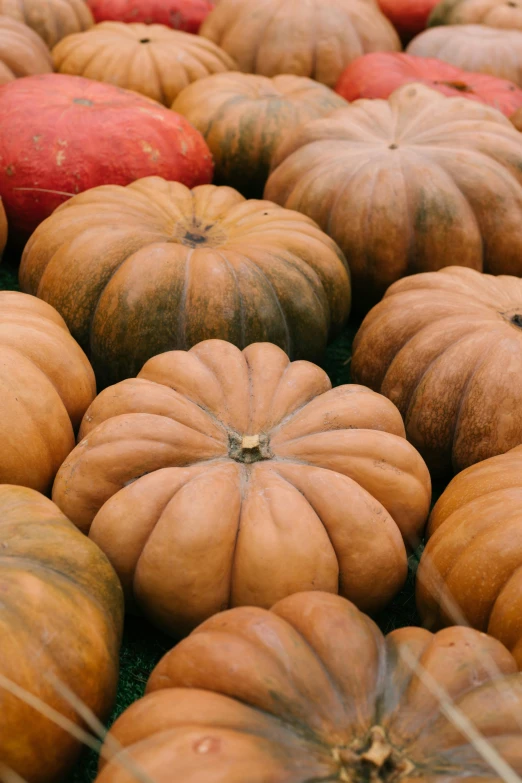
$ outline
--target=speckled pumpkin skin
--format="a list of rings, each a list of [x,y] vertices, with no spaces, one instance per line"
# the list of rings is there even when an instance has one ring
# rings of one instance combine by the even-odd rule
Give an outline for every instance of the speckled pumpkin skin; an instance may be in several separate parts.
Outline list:
[[[406,441],[400,413],[388,400],[363,387],[350,384],[333,389],[325,372],[307,361],[290,362],[285,353],[270,343],[256,343],[241,351],[225,341],[208,340],[185,352],[168,352],[152,358],[135,378],[102,391],[85,415],[80,434],[81,441],[62,466],[53,487],[53,499],[72,521],[98,544],[111,560],[124,586],[128,607],[136,608],[174,636],[192,629],[202,620],[228,606],[251,605],[269,607],[278,599],[307,588],[339,592],[370,612],[387,604],[401,587],[407,574],[407,548],[417,546],[429,509],[431,488],[428,470],[414,448]]]
[[[354,341],[351,369],[353,379],[389,397],[403,414],[408,438],[423,455],[433,473],[446,475],[453,470],[457,472],[477,462],[507,451],[522,442],[522,390],[519,380],[522,369],[522,282],[519,278],[503,276],[494,277],[458,267],[451,267],[438,272],[412,276],[392,285],[384,298],[366,317]]]
[[[202,22],[216,4],[210,0],[87,0],[87,4],[91,10],[97,22],[110,21],[119,21],[127,23],[159,24],[190,33],[197,33]]]
[[[282,347],[294,358],[317,358],[345,323],[350,310],[350,284],[348,268],[340,249],[309,218],[265,201],[247,201],[233,188],[203,186],[190,190],[183,185],[158,178],[144,178],[124,188],[108,186],[83,193],[62,206],[32,235],[24,251],[20,271],[21,288],[55,305],[90,356],[101,387],[137,374],[146,360],[163,351],[189,348],[202,340],[214,337],[228,340],[242,348],[254,341],[266,340]]]
[[[45,42],[50,49],[60,40],[67,35],[87,29],[93,25],[94,21],[85,0],[0,0],[0,14],[9,16],[25,24],[34,30]]]
[[[12,81],[17,78],[42,73],[51,73],[53,69],[53,64],[49,49],[40,37],[31,28],[11,17],[0,15],[0,85]]]
[[[0,188],[12,235],[23,241],[59,205],[77,193],[104,184],[125,185],[141,177],[157,175],[186,183],[190,187],[211,181],[213,169],[211,155],[201,135],[182,117],[155,102],[133,92],[80,77],[60,74],[47,74],[18,80],[0,87]]]
[[[327,87],[304,77],[281,75],[270,79],[263,76],[233,72],[220,74],[194,83],[179,95],[171,108],[184,116],[202,133],[213,155],[215,166],[215,184],[234,187],[247,197],[261,199],[268,175],[273,152],[283,140],[305,122],[324,116],[346,105],[344,100]]]
[[[441,0],[433,9],[428,21],[428,26],[470,24],[482,24],[490,27],[514,30],[522,30],[522,2],[518,0]]]
[[[60,42],[53,50],[53,58],[56,69],[60,73],[81,76],[135,91],[169,107],[181,91],[193,82],[214,74],[234,70],[236,66],[232,58],[210,41],[202,37],[171,29],[161,25],[129,24],[117,22],[104,22],[85,32],[69,36]]]
[[[391,24],[381,12],[375,2],[366,0],[283,0],[256,0],[254,14],[251,0],[220,0],[216,7],[207,17],[199,33],[220,46],[232,56],[242,71],[272,77],[282,73],[308,77],[334,88],[343,68],[356,57],[370,51],[397,51],[401,49],[399,37]]]
[[[336,91],[348,101],[354,101],[363,98],[374,98],[386,99],[397,89],[403,85],[414,82],[421,83],[449,97],[463,97],[473,101],[486,104],[502,112],[505,116],[509,117],[522,106],[522,89],[518,88],[513,82],[485,74],[468,72],[437,59],[419,57],[404,53],[389,53],[383,52],[369,54],[358,58],[345,69],[336,87]]]
[[[464,621],[500,640],[511,652],[522,670],[522,446],[472,466],[455,477],[440,498],[432,511],[428,528],[428,541],[419,566],[416,585],[418,610],[424,623],[432,629]]]
[[[120,584],[106,557],[93,543],[79,532],[51,501],[33,490],[18,486],[0,484],[0,539],[2,555],[0,559],[0,635],[1,641],[0,674],[76,723],[81,724],[79,716],[58,691],[60,684],[69,689],[101,719],[106,721],[115,696],[118,674],[118,656],[123,620],[123,597]],[[71,735],[8,691],[0,686],[0,760],[29,783],[52,783],[64,779],[82,747]]]
[[[519,716],[522,711],[522,678],[511,655],[498,641],[467,628],[451,628],[433,635],[422,628],[402,628],[384,638],[374,623],[344,599],[323,593],[301,593],[280,601],[269,611],[252,608],[231,609],[205,622],[161,660],[149,679],[146,696],[128,709],[117,721],[111,731],[137,765],[157,783],[284,783],[338,783],[366,780],[465,783],[470,780],[500,783],[500,779],[441,711],[437,698],[424,684],[416,667],[422,667],[518,774],[522,772]],[[96,783],[135,783],[135,778],[120,765],[118,757],[102,768]]]
[[[352,273],[355,306],[363,311],[375,304],[394,281],[406,275],[435,270],[456,264],[497,274],[522,275],[522,139],[505,116],[491,107],[460,98],[448,98],[423,85],[413,84],[401,87],[385,100],[362,100],[301,127],[276,150],[264,197],[310,216],[335,240],[346,256]]]

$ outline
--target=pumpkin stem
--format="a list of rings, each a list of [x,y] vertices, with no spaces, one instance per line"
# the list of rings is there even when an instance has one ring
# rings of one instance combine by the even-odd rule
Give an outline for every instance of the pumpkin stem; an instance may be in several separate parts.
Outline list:
[[[273,455],[270,449],[268,435],[262,433],[251,435],[241,435],[237,433],[231,433],[229,436],[229,456],[236,461],[246,464],[250,464],[255,462],[272,458]]]
[[[383,729],[379,726],[374,726],[370,732],[370,738],[371,744],[368,750],[359,757],[371,764],[380,769],[391,756],[393,751],[392,747],[387,740]]]

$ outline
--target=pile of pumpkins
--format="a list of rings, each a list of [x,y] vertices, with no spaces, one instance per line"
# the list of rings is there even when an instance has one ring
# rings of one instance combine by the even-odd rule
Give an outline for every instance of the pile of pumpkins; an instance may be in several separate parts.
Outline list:
[[[135,614],[173,638],[173,647],[150,674],[145,695],[118,718],[101,748],[97,783],[306,783],[312,781],[520,781],[522,767],[522,0],[178,0],[0,0],[0,250],[17,270],[20,291],[0,290],[0,783],[53,783],[68,779],[83,742],[91,743],[114,706],[124,613]],[[401,628],[384,637],[371,617],[387,608],[406,582],[410,554],[423,548],[415,584],[421,627]],[[344,331],[351,313],[358,330],[351,351],[351,383],[334,387],[321,365],[327,346]],[[432,479],[448,485],[432,508]]]

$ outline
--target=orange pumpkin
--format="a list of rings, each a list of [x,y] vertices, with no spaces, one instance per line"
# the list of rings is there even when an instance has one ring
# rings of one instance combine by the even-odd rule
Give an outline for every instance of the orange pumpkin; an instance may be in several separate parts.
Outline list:
[[[315,358],[321,355],[329,337],[335,335],[346,321],[350,307],[349,273],[342,252],[310,219],[264,201],[247,201],[235,190],[204,185],[191,190],[181,184],[150,176],[126,187],[108,186],[91,189],[64,204],[34,232],[25,249],[20,270],[21,287],[57,307],[77,340],[89,351],[99,384],[106,385],[136,374],[149,357],[174,348],[187,348],[211,336],[226,339],[242,347],[256,340],[270,340],[290,352],[294,358]]]
[[[31,27],[46,43],[51,48],[60,40],[67,35],[87,29],[95,23],[85,0],[0,0],[0,15],[7,15]]]
[[[429,15],[436,4],[438,0],[378,0],[379,7],[384,14],[393,24],[399,33],[403,41],[407,41],[420,32],[426,27]]]
[[[373,51],[397,51],[402,48],[396,31],[372,0],[309,0],[305,3],[300,0],[256,0],[255,13],[252,12],[252,0],[220,0],[215,9],[207,16],[200,29],[200,34],[222,47],[238,64],[241,71],[272,77],[282,73],[308,77],[334,88],[340,75],[349,62],[362,54]]]
[[[94,374],[85,355],[70,335],[62,318],[51,306],[37,299],[18,292],[0,290],[0,438],[2,453],[0,464],[0,483],[21,484],[42,491],[48,490],[60,465],[75,445],[74,431],[96,394]]]
[[[281,75],[273,78],[236,72],[220,74],[199,81],[184,89],[171,108],[186,117],[203,135],[214,157],[216,184],[228,185],[251,197],[261,197],[268,176],[272,154],[279,143],[303,123],[326,115],[347,104],[344,100],[327,87],[304,77]]]
[[[510,650],[522,670],[522,445],[508,452],[472,466],[454,478],[433,509],[428,530],[429,539],[420,562],[417,581],[417,603],[422,620],[431,628],[464,622],[497,638]]]
[[[501,778],[446,715],[430,685],[442,689],[516,774],[522,774],[521,744],[522,678],[510,653],[497,641],[469,628],[451,628],[433,635],[422,628],[402,628],[384,638],[374,623],[343,598],[322,593],[302,593],[278,602],[270,611],[252,608],[236,608],[208,620],[165,656],[148,679],[147,694],[118,719],[110,732],[125,750],[125,755],[154,783],[254,783],[309,783],[313,781],[450,781],[454,783],[485,780],[500,783]],[[97,778],[97,783],[134,783],[136,778],[125,770],[123,754],[118,752]]]
[[[434,473],[443,474],[453,469],[457,472],[479,461],[507,451],[522,442],[522,390],[518,381],[522,370],[522,281],[514,277],[494,277],[458,267],[451,267],[438,272],[416,275],[395,283],[364,320],[354,342],[351,369],[353,379],[389,397],[403,414],[408,438],[419,450]]]
[[[170,107],[177,95],[189,84],[212,74],[234,69],[235,63],[225,52],[211,42],[201,37],[171,29],[162,25],[128,24],[117,22],[104,22],[86,31],[67,36],[53,50],[53,58],[56,69],[59,73],[81,76],[136,91]]]
[[[282,350],[271,344],[253,344],[242,352],[227,342],[213,340],[200,343],[188,352],[169,352],[150,359],[138,376],[103,391],[87,411],[80,432],[81,442],[62,465],[54,484],[53,499],[64,512],[105,551],[122,581],[129,607],[136,607],[169,633],[180,634],[225,607],[249,604],[268,607],[276,600],[305,588],[341,592],[365,609],[375,611],[387,603],[401,587],[407,574],[406,543],[415,543],[422,531],[430,503],[430,474],[414,448],[405,440],[401,417],[390,401],[360,386],[342,386],[333,390],[325,371],[306,361],[291,362]]]
[[[455,263],[493,273],[522,274],[522,140],[507,118],[493,108],[458,97],[449,98],[421,85],[405,85],[384,100],[361,100],[324,118],[308,123],[289,136],[275,154],[264,197],[291,209],[299,210],[313,219],[334,239],[346,255],[352,274],[356,305],[362,310],[377,302],[390,284],[404,275],[438,269]]]
[[[39,36],[28,26],[8,16],[0,16],[0,85],[20,77],[43,73],[49,73],[53,71],[53,62],[48,48]]]
[[[74,527],[51,501],[31,489],[3,484],[0,488],[0,634],[1,640],[0,673],[0,776],[7,781],[23,779],[29,783],[54,783],[65,776],[81,749],[78,741],[39,710],[25,703],[15,688],[21,688],[74,723],[84,724],[63,694],[63,689],[69,689],[98,717],[106,720],[115,696],[118,674],[118,651],[122,630],[123,608],[122,591],[113,570],[100,550]],[[16,778],[4,773],[4,764],[17,774]]]
[[[465,70],[489,74],[512,81],[522,87],[522,30],[500,29],[476,24],[434,27],[425,31],[412,40],[406,50],[409,54],[442,60]]]
[[[428,26],[443,25],[472,24],[482,24],[492,27],[510,29],[522,29],[522,3],[518,0],[441,0],[432,11],[428,22]]]

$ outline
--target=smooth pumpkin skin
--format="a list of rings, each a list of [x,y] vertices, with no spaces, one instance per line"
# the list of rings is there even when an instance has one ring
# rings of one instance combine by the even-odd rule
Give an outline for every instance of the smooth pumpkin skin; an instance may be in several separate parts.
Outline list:
[[[49,48],[53,47],[57,42],[67,35],[85,30],[94,25],[94,20],[85,0],[0,0],[0,15],[9,16],[25,24],[34,30],[45,42]]]
[[[473,627],[486,632],[498,639],[509,649],[522,670],[522,447],[518,446],[508,452],[472,466],[456,476],[439,499],[431,514],[428,530],[428,541],[417,572],[416,592],[418,609],[424,624],[433,629],[465,620]]]
[[[200,34],[218,44],[234,58],[241,71],[271,77],[281,74],[291,74],[310,78],[334,88],[343,68],[356,57],[371,51],[398,51],[401,47],[397,33],[375,3],[367,0],[286,0],[256,0],[255,14],[252,14],[252,0],[221,0],[206,18],[200,30]]]
[[[407,41],[420,32],[425,29],[430,14],[438,0],[378,0],[379,7],[384,14],[392,23],[398,32],[403,41]]]
[[[269,343],[250,344],[243,352],[225,341],[209,340],[185,352],[169,352],[150,359],[138,376],[103,391],[88,409],[80,430],[80,443],[62,465],[53,488],[53,499],[75,524],[105,551],[123,583],[128,608],[137,608],[170,634],[183,632],[225,607],[250,604],[268,607],[282,597],[303,589],[321,589],[345,595],[372,612],[386,604],[401,587],[407,574],[407,546],[419,540],[429,507],[431,488],[427,467],[405,438],[399,411],[386,399],[360,386],[348,385],[333,389],[325,372],[307,361],[290,362],[284,351]]]
[[[192,33],[197,33],[202,22],[216,4],[210,0],[87,0],[87,4],[91,10],[97,22],[110,21],[118,21],[128,23],[161,24],[175,29]]]
[[[79,425],[86,410],[96,395],[96,385],[93,371],[84,353],[71,336],[62,318],[51,306],[35,298],[15,291],[0,291],[0,441],[2,445],[2,458],[0,462],[0,483],[21,484],[44,492],[48,490],[60,465],[75,445],[74,431]]]
[[[51,73],[53,69],[53,64],[49,49],[38,34],[26,25],[9,16],[0,16],[0,85],[22,77],[42,73]]]
[[[440,710],[437,700],[411,668],[419,664],[428,672],[516,772],[522,772],[519,717],[522,706],[522,677],[508,651],[497,641],[469,628],[450,628],[434,635],[421,628],[403,628],[383,637],[376,625],[345,599],[320,592],[304,592],[279,601],[270,611],[249,607],[233,609],[211,618],[163,657],[149,679],[146,696],[130,707],[115,723],[110,733],[127,751],[128,757],[157,783],[265,783],[298,783],[359,780],[462,781],[501,781]],[[118,756],[102,767],[96,783],[135,783]]]
[[[425,31],[412,40],[406,49],[407,53],[421,57],[436,58],[468,71],[480,72],[512,81],[522,88],[522,29],[500,29],[477,24],[468,25],[452,25],[433,27]]]
[[[350,281],[345,259],[335,244],[308,218],[264,201],[247,201],[234,189],[205,186],[192,189],[158,178],[145,178],[126,187],[100,187],[75,197],[58,209],[31,237],[24,251],[20,271],[20,286],[58,308],[72,332],[91,357],[99,385],[104,386],[137,374],[147,359],[166,350],[187,348],[211,336],[228,340],[242,347],[258,339],[276,343],[297,358],[316,358],[323,353],[328,339],[340,331],[350,311]]]
[[[419,57],[405,53],[383,52],[364,55],[351,63],[344,71],[336,87],[336,91],[348,101],[371,98],[387,99],[393,91],[405,84],[414,82],[421,83],[449,97],[463,97],[473,101],[490,105],[509,117],[522,106],[522,91],[513,82],[484,74],[468,72],[437,59]]]
[[[168,28],[162,25],[128,24],[117,22],[106,22],[97,25],[85,32],[69,36],[61,41],[53,50],[53,57],[56,70],[61,73],[75,75],[113,84],[119,87],[136,91],[169,107],[183,89],[193,82],[213,74],[235,69],[235,63],[226,53],[207,39]]]
[[[13,236],[25,241],[31,232],[61,204],[79,192],[105,184],[125,185],[139,178],[158,175],[185,183],[190,187],[211,181],[213,170],[211,154],[202,137],[184,118],[142,95],[81,77],[62,74],[45,74],[20,79],[0,87],[0,190]]]
[[[496,28],[503,28],[511,30],[517,29],[522,30],[522,3],[518,0],[442,0],[434,8],[428,21],[428,26],[466,24],[481,24]]]
[[[171,108],[186,117],[202,134],[213,155],[215,166],[214,184],[232,186],[248,197],[261,198],[268,176],[272,154],[278,145],[303,123],[326,115],[347,104],[328,87],[305,77],[280,75],[271,79],[264,76],[233,72],[221,74],[198,81],[183,90]]]
[[[76,723],[81,724],[80,718],[59,692],[56,681],[71,690],[103,721],[107,718],[115,696],[118,674],[118,656],[123,620],[123,600],[121,588],[114,572],[103,553],[74,527],[51,501],[33,490],[3,483],[0,487],[0,597],[0,632],[1,644],[0,673]],[[29,783],[53,783],[64,776],[81,750],[80,744],[65,731],[0,686],[0,759]]]
[[[347,258],[352,275],[355,307],[364,311],[379,300],[389,285],[404,275],[435,270],[455,264],[496,273],[522,275],[522,140],[507,118],[493,108],[461,98],[449,98],[420,84],[399,87],[387,100],[361,100],[324,118],[303,125],[276,150],[264,195],[268,199],[308,215],[335,240]]]
[[[477,462],[507,451],[522,442],[522,392],[519,381],[522,364],[522,280],[508,276],[494,277],[458,267],[451,267],[435,273],[421,274],[404,279],[391,286],[384,298],[365,318],[354,341],[351,369],[353,379],[389,397],[403,414],[408,438],[425,458],[433,474],[447,474],[453,469],[456,473]]]

